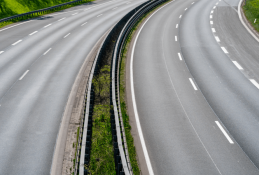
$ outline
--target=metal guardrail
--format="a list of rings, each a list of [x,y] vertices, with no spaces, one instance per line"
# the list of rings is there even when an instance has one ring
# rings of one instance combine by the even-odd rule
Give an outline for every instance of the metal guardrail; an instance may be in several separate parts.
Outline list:
[[[29,16],[33,17],[35,15],[43,14],[47,12],[49,12],[60,9],[63,7],[73,4],[81,3],[82,2],[86,0],[76,0],[74,1],[73,1],[65,3],[50,7],[38,10],[25,13],[17,15],[11,16],[6,18],[0,19],[0,23],[3,22],[5,22],[18,19],[22,19],[26,17],[31,17]]]

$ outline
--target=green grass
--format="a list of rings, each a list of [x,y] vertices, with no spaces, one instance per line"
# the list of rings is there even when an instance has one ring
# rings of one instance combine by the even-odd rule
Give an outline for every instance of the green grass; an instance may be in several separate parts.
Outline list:
[[[93,78],[93,82],[95,91],[95,102],[93,115],[92,136],[92,142],[90,158],[90,163],[87,168],[92,175],[100,175],[98,174],[107,175],[116,175],[115,168],[114,155],[113,150],[112,137],[110,117],[110,109],[111,107],[109,103],[110,72],[110,68],[108,65],[104,65],[99,74]]]
[[[0,19],[20,14],[45,8],[49,7],[68,2],[72,1],[74,0],[32,0],[34,1],[28,0],[0,0]],[[33,18],[40,16],[57,11],[63,10],[77,5],[93,1],[94,0],[85,0],[80,3],[68,5],[61,8],[57,10],[55,10],[51,12],[47,12],[43,14],[39,15],[35,15],[30,17],[26,17],[22,19],[17,19],[15,20],[2,23],[0,23],[0,27],[3,27],[12,23],[28,19]]]
[[[259,0],[247,0],[245,5],[242,7],[244,11],[245,15],[250,23],[251,23],[253,27],[254,25],[254,27],[259,33]],[[254,23],[255,19],[257,19],[256,22],[257,23]]]

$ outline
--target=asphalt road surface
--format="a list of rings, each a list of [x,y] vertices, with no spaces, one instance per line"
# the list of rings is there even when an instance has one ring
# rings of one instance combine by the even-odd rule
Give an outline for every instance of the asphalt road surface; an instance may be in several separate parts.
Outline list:
[[[137,40],[133,57],[133,81],[134,85],[133,104],[135,99],[138,114],[148,154],[154,174],[190,174],[205,175],[219,174],[238,175],[259,174],[258,166],[259,152],[258,122],[259,110],[259,90],[249,79],[253,78],[256,83],[258,75],[254,64],[258,64],[258,43],[249,35],[240,22],[235,9],[238,2],[233,0],[227,3],[214,0],[202,0],[198,1],[188,0],[177,0],[167,5],[155,13],[145,24]],[[243,69],[238,69],[241,64]]]
[[[145,1],[130,0],[128,1],[120,0],[108,1],[100,0],[52,14],[23,23],[16,24],[0,29],[0,174],[17,175],[17,174],[36,175],[45,175],[50,173],[52,158],[61,120],[70,91],[81,66],[92,48],[101,36],[129,11]]]

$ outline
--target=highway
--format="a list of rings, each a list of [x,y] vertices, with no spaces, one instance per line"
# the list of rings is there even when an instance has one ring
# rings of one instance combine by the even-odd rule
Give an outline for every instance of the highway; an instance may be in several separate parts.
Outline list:
[[[149,174],[203,174],[238,175],[259,174],[259,155],[258,121],[259,107],[259,91],[255,85],[258,80],[258,43],[249,34],[242,25],[238,18],[237,11],[238,0],[225,1],[191,0],[175,0],[160,9],[147,19],[136,35],[133,46],[130,71],[131,75],[131,92],[135,116],[139,121],[143,135],[142,145]]]
[[[61,120],[72,86],[80,69],[88,54],[99,39],[107,31],[120,19],[128,12],[145,1],[129,0],[131,1],[116,0],[110,1],[98,0],[88,4],[75,7],[39,18],[21,23],[14,24],[0,29],[0,135],[0,174],[17,175],[17,174],[36,175],[45,175],[50,173],[53,154]]]

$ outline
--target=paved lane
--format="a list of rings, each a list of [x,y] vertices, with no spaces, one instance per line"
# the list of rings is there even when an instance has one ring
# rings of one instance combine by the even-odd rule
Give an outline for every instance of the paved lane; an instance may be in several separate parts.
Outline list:
[[[140,34],[135,47],[133,66],[133,78],[135,95],[137,110],[144,138],[154,174],[241,174],[259,174],[257,167],[251,161],[246,154],[221,122],[214,110],[206,100],[206,96],[196,81],[196,77],[192,75],[192,69],[199,69],[204,64],[198,65],[192,65],[191,74],[184,61],[192,60],[199,51],[198,50],[190,55],[185,53],[189,50],[182,47],[182,42],[194,42],[192,46],[194,47],[199,44],[199,40],[191,38],[193,32],[199,31],[203,26],[195,22],[204,20],[203,18],[199,19],[192,14],[194,9],[201,13],[207,9],[206,4],[213,4],[203,1],[198,1],[194,3],[190,0],[185,1],[177,0],[166,6],[153,15],[143,28]],[[201,40],[204,38],[211,38],[211,41],[215,43],[215,47],[219,47],[213,36],[209,23],[209,15],[206,19],[210,32],[200,36]],[[208,76],[206,83],[210,83],[210,76],[204,71],[202,76]],[[188,23],[185,19],[191,15],[193,21]],[[192,28],[184,26],[187,24],[192,26]],[[187,31],[183,37],[183,31]],[[188,37],[185,35],[188,31]]]
[[[1,48],[5,52],[0,55],[0,142],[0,174],[24,174],[28,175],[41,174],[49,174],[51,166],[53,153],[60,124],[69,93],[79,70],[89,52],[101,36],[129,11],[144,1],[131,1],[127,4],[123,1],[118,0],[101,6],[84,11],[70,12],[58,15],[42,20],[35,20],[0,32]],[[108,1],[98,1],[94,6]],[[12,45],[14,42],[21,40],[19,43]],[[83,8],[84,6],[74,8],[76,9]],[[31,35],[30,34],[36,31],[39,31]],[[63,18],[64,20],[58,21]]]

